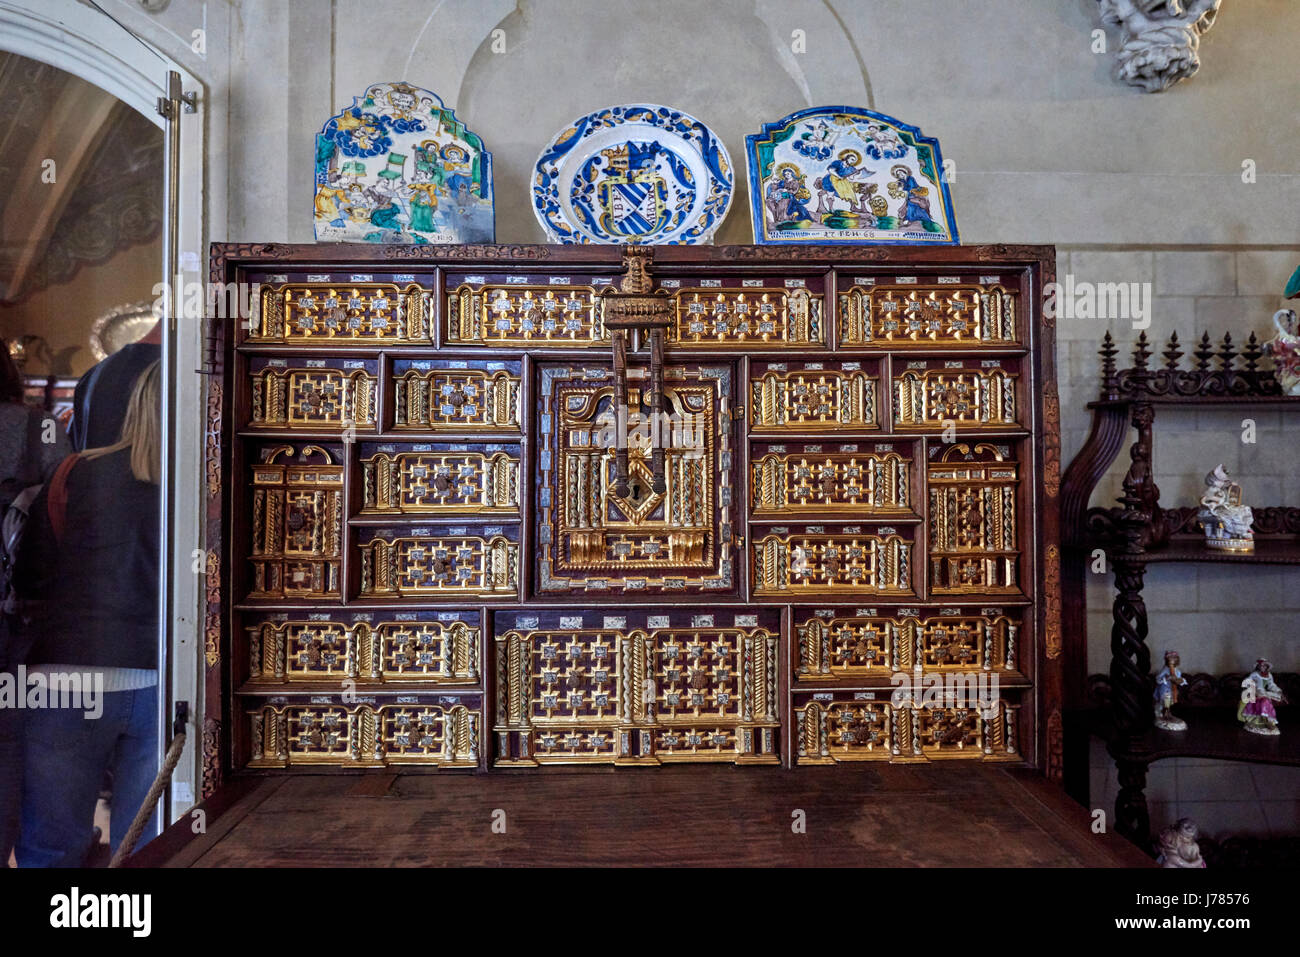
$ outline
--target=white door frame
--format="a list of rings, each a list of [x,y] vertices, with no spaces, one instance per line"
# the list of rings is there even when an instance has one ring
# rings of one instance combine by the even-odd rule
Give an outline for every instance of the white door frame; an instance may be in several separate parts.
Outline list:
[[[123,26],[78,0],[0,0],[0,49],[40,61],[84,79],[120,99],[161,128],[165,122],[157,111],[157,99],[164,94],[167,71],[180,72],[184,90],[197,93],[198,112],[182,115],[179,227],[180,267],[186,284],[206,281],[206,234],[204,183],[205,129],[203,118],[207,90],[202,81],[151,44],[129,34]],[[182,316],[177,321],[177,435],[176,512],[172,517],[172,534],[176,544],[171,681],[173,698],[190,702],[191,723],[185,751],[173,775],[170,822],[186,811],[198,793],[201,772],[202,680],[203,643],[199,605],[202,592],[202,450],[205,427],[202,377],[188,372],[202,368],[202,322]]]

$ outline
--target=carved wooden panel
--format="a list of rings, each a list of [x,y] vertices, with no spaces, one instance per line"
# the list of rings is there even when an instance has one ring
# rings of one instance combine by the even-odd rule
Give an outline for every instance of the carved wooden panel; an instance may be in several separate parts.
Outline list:
[[[826,525],[803,525],[790,527],[776,526],[754,532],[752,562],[754,594],[759,595],[786,596],[801,594],[853,594],[908,595],[913,593],[913,529],[905,527]]]
[[[895,607],[794,609],[797,662],[796,675],[799,681],[851,681],[906,672],[971,671],[999,672],[1003,680],[1019,678],[1017,651],[1020,623],[1018,613],[998,607],[959,607],[942,609]]]
[[[754,443],[751,448],[751,510],[756,517],[787,515],[794,513],[861,514],[865,510],[882,515],[913,515],[913,452],[911,443]]]
[[[252,580],[250,598],[329,597],[339,595],[343,513],[342,502],[343,466],[334,462],[334,454],[318,445],[281,445],[262,449],[263,461],[251,469],[252,498],[250,519]]]
[[[379,529],[360,546],[361,574],[361,594],[366,597],[471,596],[514,597],[518,586],[518,531],[516,527],[467,527],[438,526],[403,530]]]
[[[465,514],[517,514],[519,506],[519,475],[520,455],[518,446],[483,444],[448,444],[420,446],[363,445],[361,462],[362,484],[362,513],[399,513],[444,515]]]
[[[763,280],[745,280],[757,288],[724,288],[688,285],[673,290],[675,321],[670,330],[670,342],[680,347],[699,346],[783,347],[819,344],[825,342],[825,324],[823,314],[823,298],[802,287],[782,288],[777,284],[765,289]]]
[[[875,429],[878,418],[876,389],[878,381],[874,365],[851,361],[830,362],[754,363],[751,372],[751,428],[764,431],[823,431]]]
[[[649,370],[638,366],[628,370],[628,414],[621,418],[615,404],[612,369],[548,364],[541,369],[537,466],[537,589],[543,593],[734,592],[734,460],[729,413],[733,373],[730,365],[668,366],[664,371],[664,392],[669,409],[654,415],[648,404]],[[628,448],[628,494],[619,496],[615,477],[615,450],[621,441]],[[653,450],[657,443],[664,454],[664,491],[656,492],[653,481]]]
[[[931,588],[935,594],[1005,593],[1018,591],[1019,523],[1017,511],[1018,468],[1005,445],[960,443],[945,447],[931,446],[936,458],[927,464],[927,483],[929,498],[929,543]]]
[[[499,282],[482,275],[468,276],[448,293],[447,305],[447,342],[470,346],[511,345],[581,347],[608,343],[600,294],[609,277],[502,276]],[[788,284],[757,279],[704,279],[695,281],[666,280],[659,285],[670,293],[674,319],[668,330],[668,341],[678,347],[735,345],[758,348],[818,345],[825,342],[824,300],[818,279],[815,292],[804,281]]]
[[[446,329],[448,343],[477,346],[504,345],[537,345],[584,346],[604,342],[607,338],[601,321],[601,307],[595,285],[544,284],[547,277],[511,276],[507,280],[524,279],[523,283],[513,282],[489,283],[477,275],[458,285],[448,293]]]
[[[894,386],[894,424],[901,429],[922,428],[940,430],[952,423],[958,429],[972,427],[1019,428],[1014,365],[1013,360],[986,360],[978,364],[968,360],[921,360],[907,362],[904,372],[899,372],[899,363],[895,363]]]
[[[695,614],[678,609],[649,610],[629,608],[610,613],[591,611],[498,613],[495,640],[497,765],[585,763],[652,764],[682,761],[777,762],[779,613],[773,612]]]
[[[309,282],[263,287],[260,291],[260,314],[252,318],[250,341],[330,344],[340,342],[406,343],[429,344],[432,340],[432,300],[429,292],[417,284]]]
[[[446,432],[518,432],[520,420],[520,364],[516,362],[464,362],[420,360],[396,360],[394,364],[395,430]]]
[[[436,683],[472,683],[478,679],[481,630],[477,611],[406,613],[400,618],[390,615],[375,622],[372,615],[359,616],[361,620],[335,620],[267,619],[248,625],[249,680],[301,682],[354,680],[359,687],[369,683],[431,682]]]
[[[945,346],[960,349],[983,346],[1014,346],[1018,339],[1015,295],[999,284],[988,286],[964,283],[895,285],[889,284],[854,285],[839,295],[839,324],[841,344],[845,346],[874,346],[897,348]]]
[[[456,696],[435,701],[353,705],[342,702],[311,704],[264,705],[248,713],[250,767],[285,767],[305,765],[379,766],[411,764],[445,767],[472,767],[478,764],[482,708],[480,696]]]
[[[377,362],[370,360],[303,360],[264,359],[254,361],[251,376],[251,426],[257,428],[294,429],[310,432],[317,431],[374,431],[377,405]]]
[[[990,700],[987,707],[918,706],[908,696],[881,692],[816,692],[796,695],[794,707],[795,764],[808,765],[877,760],[898,763],[938,761],[952,759],[1015,762],[1021,760],[1016,733],[1016,704],[1004,699]]]

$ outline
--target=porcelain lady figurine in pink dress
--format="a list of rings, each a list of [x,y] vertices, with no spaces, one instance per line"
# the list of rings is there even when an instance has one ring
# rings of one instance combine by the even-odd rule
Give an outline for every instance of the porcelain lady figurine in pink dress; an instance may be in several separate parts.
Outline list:
[[[1285,703],[1287,699],[1271,675],[1271,663],[1266,659],[1257,659],[1256,669],[1242,681],[1242,693],[1237,715],[1247,731],[1263,735],[1280,735],[1274,702]]]
[[[1265,345],[1266,352],[1272,356],[1274,364],[1274,373],[1285,395],[1300,396],[1300,323],[1294,310],[1284,309],[1276,312],[1272,318],[1277,331],[1274,338]]]

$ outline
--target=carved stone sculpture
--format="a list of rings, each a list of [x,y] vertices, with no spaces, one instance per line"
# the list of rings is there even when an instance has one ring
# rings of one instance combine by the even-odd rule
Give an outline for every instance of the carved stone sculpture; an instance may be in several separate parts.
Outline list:
[[[1200,67],[1198,48],[1200,38],[1212,25],[1222,0],[1099,0],[1102,23],[1121,28],[1122,46],[1118,53],[1118,75],[1125,82],[1149,92],[1163,92],[1178,82],[1194,75]]]

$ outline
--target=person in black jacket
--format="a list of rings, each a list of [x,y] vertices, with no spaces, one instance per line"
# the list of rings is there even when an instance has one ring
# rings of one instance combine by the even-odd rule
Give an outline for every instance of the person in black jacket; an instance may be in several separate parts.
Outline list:
[[[21,825],[16,851],[19,867],[80,866],[87,851],[96,800],[104,770],[112,769],[114,787],[109,847],[115,853],[157,772],[159,518],[161,451],[160,366],[155,361],[141,374],[130,397],[118,443],[78,453],[66,476],[66,497],[59,500],[57,476],[36,499],[19,557],[20,591],[44,599],[45,610],[29,656],[28,682],[78,675],[82,687],[90,690],[70,707],[49,706],[28,711]]]
[[[52,415],[39,408],[25,405],[22,376],[5,348],[0,343],[0,516],[6,511],[17,496],[26,488],[46,481],[70,450],[68,440]],[[22,774],[22,729],[25,712],[10,702],[0,701],[0,867],[7,866],[18,829]],[[7,680],[16,689],[17,666],[25,661],[27,636],[21,614],[7,608],[0,611],[0,680]]]

